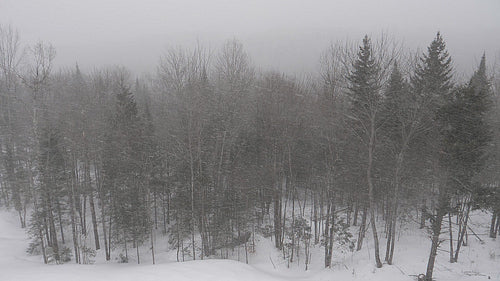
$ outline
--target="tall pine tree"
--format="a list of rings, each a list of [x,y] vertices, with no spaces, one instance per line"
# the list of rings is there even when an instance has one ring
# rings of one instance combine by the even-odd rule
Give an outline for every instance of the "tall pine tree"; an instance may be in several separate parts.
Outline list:
[[[423,55],[412,79],[412,84],[414,92],[424,101],[423,103],[428,111],[427,118],[423,120],[432,129],[428,131],[427,140],[429,144],[425,152],[430,164],[429,170],[432,171],[430,176],[435,180],[432,186],[436,186],[431,192],[436,193],[437,202],[434,203],[435,209],[427,212],[424,204],[422,211],[422,216],[428,217],[431,222],[431,248],[426,273],[427,280],[431,281],[438,248],[440,243],[439,236],[441,232],[441,227],[443,219],[449,208],[450,195],[446,183],[446,176],[442,176],[444,168],[441,161],[441,157],[436,157],[436,155],[442,155],[443,135],[443,131],[446,127],[446,122],[441,110],[449,102],[451,90],[453,86],[452,79],[452,61],[446,49],[446,45],[439,31],[427,50],[427,53]]]
[[[375,259],[377,267],[382,267],[382,263],[379,256],[379,245],[378,236],[375,223],[375,189],[373,181],[373,167],[376,142],[376,132],[379,125],[380,113],[382,102],[380,90],[380,67],[376,62],[372,52],[371,40],[366,35],[359,49],[357,58],[353,64],[353,69],[348,78],[350,82],[349,95],[352,105],[350,118],[353,122],[354,134],[359,137],[367,149],[366,170],[366,174],[369,211],[371,226],[375,245]]]
[[[111,119],[111,128],[107,138],[104,154],[104,162],[105,188],[111,200],[112,218],[116,230],[114,234],[123,244],[126,250],[128,240],[132,241],[136,248],[146,238],[150,230],[150,220],[147,202],[146,176],[145,172],[146,162],[143,141],[143,122],[139,116],[137,106],[133,96],[127,87],[122,85],[116,95],[116,103],[114,115]]]
[[[491,93],[486,75],[485,57],[484,55],[478,69],[474,74],[468,84],[457,88],[454,92],[448,105],[443,107],[440,112],[445,119],[446,128],[443,132],[443,142],[442,165],[446,167],[448,178],[447,183],[450,189],[450,195],[457,198],[456,202],[462,202],[462,207],[455,210],[459,218],[459,226],[458,241],[454,252],[450,248],[450,261],[456,263],[464,237],[467,226],[469,212],[471,208],[471,198],[479,188],[477,176],[482,169],[486,159],[486,151],[491,140],[491,133],[487,118],[487,114],[491,106]]]

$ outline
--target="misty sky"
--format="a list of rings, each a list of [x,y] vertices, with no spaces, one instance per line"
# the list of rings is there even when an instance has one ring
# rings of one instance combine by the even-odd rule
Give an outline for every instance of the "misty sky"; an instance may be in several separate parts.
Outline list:
[[[242,42],[256,65],[262,68],[292,73],[316,71],[320,54],[332,42],[344,39],[361,39],[364,34],[376,36],[385,31],[404,41],[408,47],[425,49],[439,29],[443,35],[459,72],[471,72],[484,50],[490,61],[500,60],[500,0],[434,0],[334,1],[312,0],[308,1],[290,0],[178,0],[11,0],[0,0],[0,24],[10,24],[17,28],[24,44],[31,44],[39,40],[52,43],[57,49],[56,66],[70,66],[78,62],[83,69],[116,64],[124,65],[135,72],[154,71],[161,53],[169,46],[192,46],[198,41],[214,50],[218,49],[225,39],[236,38]]]

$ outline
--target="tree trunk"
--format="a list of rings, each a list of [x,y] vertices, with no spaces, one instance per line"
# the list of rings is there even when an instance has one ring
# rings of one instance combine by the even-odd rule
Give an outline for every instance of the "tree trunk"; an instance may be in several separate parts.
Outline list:
[[[70,214],[71,222],[72,234],[74,250],[75,262],[79,264],[81,263],[80,258],[80,253],[79,248],[78,237],[77,235],[78,231],[76,223],[75,205],[74,198],[74,189],[75,181],[74,177],[71,177],[71,181],[67,183],[70,187],[69,202],[70,200]]]
[[[389,213],[387,216],[387,239],[386,248],[385,261],[389,264],[390,251],[392,242],[392,228],[393,216],[392,211],[389,211]]]
[[[49,228],[49,223],[47,222],[48,218],[44,217],[43,220],[43,225],[46,238],[47,243],[47,247],[52,247],[51,231],[50,233]],[[47,210],[47,207],[44,208]]]
[[[153,201],[154,219],[154,225],[155,229],[158,229],[158,221],[157,198],[157,188],[156,184],[153,188]]]
[[[112,219],[111,215],[109,215],[109,219],[108,236],[108,252],[107,250],[108,256],[106,256],[106,260],[110,260],[111,249],[112,237]]]
[[[395,245],[395,240],[396,232],[395,234],[397,224],[397,220],[398,214],[397,216],[399,201],[399,192],[401,181],[401,177],[400,173],[403,165],[404,155],[406,148],[406,141],[402,148],[397,157],[396,164],[394,179],[394,195],[391,213],[390,227],[390,235],[388,235],[388,245],[390,245],[389,254],[387,261],[390,266],[393,262],[394,251]]]
[[[89,197],[91,213],[93,228],[96,251],[97,250],[101,249],[100,248],[99,238],[97,221],[95,207],[93,195],[93,190],[91,190],[90,193]]]
[[[328,198],[327,213],[325,229],[325,268],[331,266],[332,257],[333,253],[333,248],[334,222],[334,217],[335,209],[332,204],[331,199],[332,198]]]
[[[362,249],[363,241],[365,236],[366,226],[367,212],[367,208],[365,204],[363,207],[362,219],[358,235],[358,238],[356,251],[360,251]]]
[[[127,240],[128,239],[124,238],[124,245],[125,255],[126,261],[128,264],[128,253]],[[123,236],[126,237],[125,233]]]
[[[449,231],[449,236],[450,242],[449,240],[450,246],[450,263],[452,263],[454,262],[454,258],[453,241],[453,232],[452,228],[451,213],[448,213],[448,217]]]
[[[428,261],[426,273],[426,281],[432,281],[432,278],[435,261],[440,243],[439,237],[441,232],[442,221],[445,213],[441,206],[445,206],[444,205],[441,197],[444,196],[440,194],[438,205],[439,206],[437,212],[436,216],[431,221],[432,234],[431,241],[431,249]]]
[[[393,264],[394,251],[395,247],[396,228],[397,222],[397,206],[396,204],[392,221],[391,232],[391,244],[390,253],[388,261],[388,264],[391,265]]]
[[[100,203],[101,211],[101,220],[103,232],[103,237],[105,249],[105,257],[107,261],[109,261],[111,257],[110,256],[110,243],[111,237],[108,236],[106,232],[106,225],[105,221],[106,219],[105,212],[105,208],[106,206],[104,198],[105,198],[102,189],[101,182],[100,171],[97,164],[97,161],[94,157],[93,162],[95,179],[97,192],[97,197]],[[110,225],[111,227],[111,223],[110,221]]]
[[[56,207],[58,216],[59,226],[61,234],[61,240],[62,244],[65,244],[64,230],[63,227],[62,213],[59,202],[57,202]]]
[[[165,192],[162,192],[162,206],[163,224],[163,233],[166,234],[167,232],[167,219],[165,203]]]
[[[190,160],[190,179],[191,199],[191,236],[192,250],[192,254],[193,260],[196,260],[195,241],[195,216],[194,207],[195,201],[194,203],[195,192],[194,187],[195,189],[194,182],[194,169],[193,164],[194,166],[192,153],[190,148],[189,148]]]
[[[422,203],[421,212],[420,223],[420,227],[418,228],[422,229],[425,228],[425,223],[427,216],[427,210],[425,200],[425,198]]]
[[[42,254],[44,262],[44,264],[46,264],[48,263],[48,259],[47,258],[45,246],[43,237],[42,228],[39,227],[39,234],[42,251]]]
[[[81,209],[82,209],[81,216],[81,220],[82,228],[81,226],[82,232],[82,236],[87,237],[86,217],[86,210],[87,200],[87,196],[84,192],[83,199],[83,204]]]
[[[94,190],[91,181],[90,170],[90,166],[87,154],[85,157],[86,158],[85,163],[85,181],[88,188],[89,195],[89,199],[93,229],[95,244],[95,249],[98,250],[100,249],[99,237],[98,232],[98,224],[97,220],[96,215],[94,200]]]
[[[334,212],[335,208],[333,207],[332,206],[331,222],[329,232],[329,246],[328,253],[329,251],[328,260],[328,266],[332,265],[331,264],[333,252],[334,232],[334,225],[335,221],[334,220]]]
[[[379,247],[379,243],[378,236],[375,224],[375,213],[373,209],[371,209],[370,211],[371,221],[371,225],[374,239],[375,255],[376,265],[379,269],[380,268],[382,267],[382,263],[380,259]]]
[[[290,263],[293,263],[294,254],[295,246],[295,187],[293,181],[292,182],[293,176],[292,165],[291,152],[291,148],[289,144],[288,145],[288,160],[289,174],[289,178],[287,182],[288,184],[288,189],[291,189],[292,205],[292,217],[291,230],[292,228],[291,237],[291,248]]]
[[[57,238],[57,234],[56,229],[54,216],[52,208],[52,201],[51,196],[49,192],[47,192],[47,198],[48,196],[47,203],[48,216],[49,224],[49,228],[51,244],[52,249],[53,247],[54,257],[57,263],[61,262],[60,261],[59,251],[59,247]]]
[[[136,246],[137,262],[139,265],[140,263],[140,259],[139,246],[138,242],[134,239],[134,243],[137,244],[134,246]]]
[[[102,199],[101,202],[101,217],[103,232],[103,237],[104,241],[105,251],[106,260],[109,261],[110,259],[109,243],[108,238],[106,233],[107,227],[106,229],[106,224],[105,220],[106,220],[104,203]]]
[[[177,222],[176,225],[177,246],[176,253],[176,259],[178,263],[179,261],[179,253],[181,249],[181,244],[180,231],[178,215],[178,212],[175,212],[175,221]]]
[[[59,263],[60,262],[59,249],[55,224],[55,221],[51,210],[49,210],[49,228],[51,239],[51,244],[53,249],[54,255],[54,257],[57,263]]]
[[[499,230],[500,226],[500,214],[497,213],[497,218],[495,230],[495,236],[496,236]]]
[[[282,207],[281,188],[280,189],[281,185],[280,183],[274,183],[276,184],[274,198],[274,229],[275,243],[275,247],[278,249],[282,249],[282,227],[281,223],[282,217],[281,211]]]
[[[497,235],[496,228],[497,212],[494,211],[492,214],[492,216],[490,228],[489,237],[492,238],[496,238]]]
[[[372,116],[370,124],[370,133],[368,149],[368,161],[366,174],[367,178],[368,185],[369,207],[370,211],[371,225],[374,242],[375,252],[374,250],[376,265],[379,269],[383,266],[379,256],[379,243],[377,231],[376,226],[375,214],[375,210],[374,187],[372,181],[372,175],[371,175],[373,163],[373,154],[375,150],[375,123],[374,116]]]
[[[315,191],[314,193],[313,210],[313,214],[314,232],[314,243],[316,246],[319,242],[319,235],[318,230],[319,232],[318,225],[318,201]]]
[[[459,252],[462,245],[464,241],[464,237],[467,231],[469,215],[471,205],[469,201],[467,204],[467,209],[465,213],[465,217],[463,225],[459,234],[459,238],[457,242],[456,250],[455,251],[454,262],[457,262],[458,260]]]
[[[151,246],[152,260],[152,264],[155,264],[155,258],[154,243],[154,232],[152,228],[151,231]]]
[[[331,205],[329,201],[329,199],[327,205],[327,210],[326,217],[324,234],[325,248],[325,255],[324,260],[325,264],[325,268],[330,267],[331,263],[331,260],[329,250],[330,249],[329,244],[330,239],[329,239],[330,219]]]
[[[285,189],[285,199],[283,209],[281,212],[282,213],[281,232],[281,237],[280,237],[282,249],[284,250],[283,243],[285,241],[286,223],[287,206],[288,202],[288,196],[286,188],[287,182],[286,177],[284,177],[283,182],[283,186]]]
[[[291,248],[290,263],[293,263],[294,254],[295,242],[295,194],[293,186],[292,188],[292,221],[291,225],[292,231],[291,236],[292,234],[291,241]]]
[[[354,204],[354,208],[353,223],[352,225],[354,226],[358,225],[357,224],[359,209],[359,199],[357,199]]]

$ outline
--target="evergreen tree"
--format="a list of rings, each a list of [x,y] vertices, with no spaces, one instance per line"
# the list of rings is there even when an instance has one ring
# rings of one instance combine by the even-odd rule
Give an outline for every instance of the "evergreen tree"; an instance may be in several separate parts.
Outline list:
[[[61,135],[58,129],[50,125],[48,125],[42,129],[40,137],[40,146],[38,164],[40,179],[40,184],[38,192],[39,198],[34,210],[35,214],[34,217],[42,220],[42,222],[37,222],[34,224],[37,228],[43,226],[48,246],[52,249],[52,257],[57,263],[61,262],[60,253],[60,245],[56,225],[57,221],[61,230],[61,238],[64,244],[64,239],[62,215],[63,208],[66,201],[67,192],[66,187],[67,182],[64,157],[64,149],[62,146]]]
[[[397,63],[395,63],[388,84],[386,91],[385,89],[384,112],[384,130],[390,139],[396,146],[401,145],[401,130],[404,130],[405,122],[409,115],[408,106],[410,103],[411,96],[409,94],[409,86],[402,74]]]
[[[450,95],[453,85],[451,80],[452,68],[452,61],[446,49],[446,45],[439,31],[427,50],[427,53],[423,55],[412,79],[412,85],[415,92],[423,101],[422,103],[427,110],[427,118],[423,121],[427,123],[431,129],[428,133],[427,141],[430,143],[424,151],[429,160],[430,165],[431,176],[435,181],[433,185],[438,187],[430,192],[437,193],[435,208],[432,212],[427,212],[424,204],[422,214],[431,220],[431,249],[427,267],[426,276],[427,280],[431,281],[432,277],[435,260],[440,242],[439,237],[443,218],[448,211],[450,198],[448,186],[442,181],[446,181],[443,169],[446,170],[441,161],[441,157],[435,157],[442,154],[443,140],[443,134],[446,127],[446,118],[442,113],[442,108],[445,107],[450,100]]]
[[[459,182],[462,188],[470,188],[475,175],[480,171],[485,159],[485,150],[491,138],[490,130],[486,119],[486,115],[491,106],[491,92],[485,70],[485,57],[483,56],[478,70],[476,71],[467,85],[457,88],[453,93],[452,101],[439,112],[446,117],[447,128],[444,132],[444,154],[443,164],[451,169],[450,173],[454,180]]]
[[[403,165],[407,157],[410,143],[416,136],[418,129],[419,114],[418,110],[414,105],[415,100],[412,96],[407,82],[404,78],[397,64],[395,62],[385,93],[385,99],[383,111],[384,120],[382,134],[385,138],[386,150],[390,156],[387,167],[389,171],[393,171],[394,175],[388,175],[391,180],[392,185],[390,191],[394,195],[390,200],[390,207],[387,219],[388,223],[387,238],[387,243],[385,259],[388,264],[392,264],[395,244],[395,234],[398,212],[400,189],[403,176]]]
[[[451,58],[446,49],[446,45],[439,31],[435,38],[427,49],[427,53],[423,54],[412,78],[412,84],[415,92],[421,95],[422,97],[431,101],[433,105],[432,110],[436,110],[437,107],[446,103],[446,97],[449,92],[453,88],[453,84],[451,80],[453,71]]]
[[[500,128],[499,124],[500,116],[500,105],[499,101],[500,79],[497,78],[496,83],[491,83],[496,80],[491,81],[486,74],[485,54],[483,55],[478,69],[471,79],[470,84],[479,89],[483,88],[489,93],[490,99],[490,110],[486,115],[487,123],[490,127],[492,139],[485,155],[487,155],[481,174],[476,178],[480,179],[480,184],[475,185],[474,207],[491,211],[492,214],[489,237],[496,238],[500,224],[500,188],[497,183],[499,182],[499,178],[500,142]],[[482,91],[476,89],[477,92]]]
[[[142,120],[139,116],[137,106],[132,94],[127,87],[122,85],[116,96],[116,102],[114,115],[111,120],[111,126],[104,152],[104,165],[105,187],[111,200],[112,218],[116,227],[115,236],[127,247],[127,241],[132,241],[136,248],[146,238],[150,230],[149,226],[150,220],[147,199],[145,168],[145,156],[143,142]]]
[[[374,156],[376,144],[376,132],[379,125],[380,117],[379,111],[381,110],[382,100],[380,90],[380,67],[376,62],[372,52],[371,40],[366,35],[363,40],[363,45],[360,46],[357,58],[353,64],[353,69],[348,78],[350,82],[349,95],[353,107],[351,107],[354,132],[361,140],[367,148],[366,178],[368,186],[369,209],[371,221],[371,225],[375,246],[375,259],[377,267],[383,267],[379,255],[379,245],[378,236],[375,223],[375,193],[373,181],[373,176]]]
[[[441,158],[442,165],[446,166],[450,191],[450,195],[456,197],[458,202],[463,202],[461,208],[449,211],[457,213],[459,220],[459,233],[455,253],[450,253],[450,262],[457,262],[461,245],[463,241],[467,225],[471,201],[471,196],[475,196],[480,189],[479,182],[476,177],[483,167],[486,159],[486,151],[491,140],[491,133],[487,118],[487,114],[491,107],[491,93],[488,80],[486,76],[485,57],[483,56],[479,68],[475,73],[468,84],[457,88],[453,93],[452,100],[448,105],[443,107],[440,112],[446,120],[446,126],[443,132],[443,152]]]

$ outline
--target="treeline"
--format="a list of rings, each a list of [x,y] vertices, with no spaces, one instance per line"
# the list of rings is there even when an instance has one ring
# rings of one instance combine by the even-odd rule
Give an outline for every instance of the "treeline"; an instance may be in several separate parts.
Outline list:
[[[484,54],[472,76],[464,83],[454,80],[453,64],[439,32],[423,54],[413,55],[385,36],[373,41],[367,35],[358,46],[348,43],[334,44],[323,53],[317,77],[296,78],[277,72],[257,72],[241,43],[230,39],[215,53],[199,45],[192,49],[172,48],[161,57],[153,75],[134,79],[126,69],[119,67],[104,68],[84,73],[76,66],[56,71],[52,67],[56,52],[50,44],[40,43],[23,48],[16,31],[3,25],[0,30],[1,184],[0,204],[16,210],[22,227],[26,227],[31,235],[30,252],[43,254],[44,261],[88,263],[99,249],[104,248],[106,260],[110,260],[112,253],[125,251],[122,261],[128,261],[128,250],[135,248],[140,263],[139,245],[150,245],[154,261],[156,235],[166,236],[178,259],[228,258],[230,249],[243,246],[247,254],[255,233],[271,238],[290,264],[301,258],[307,269],[312,244],[324,247],[325,267],[330,266],[335,244],[360,251],[367,228],[375,240],[374,255],[377,267],[393,261],[398,221],[410,217],[419,220],[421,228],[429,227],[432,242],[426,278],[431,281],[434,262],[442,233],[449,235],[450,263],[458,260],[461,246],[465,243],[469,214],[474,208],[492,212],[490,237],[497,236],[500,220],[500,201],[498,167],[500,159],[499,79],[488,73]],[[359,226],[357,236],[352,238],[348,226]]]

